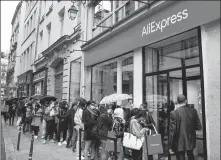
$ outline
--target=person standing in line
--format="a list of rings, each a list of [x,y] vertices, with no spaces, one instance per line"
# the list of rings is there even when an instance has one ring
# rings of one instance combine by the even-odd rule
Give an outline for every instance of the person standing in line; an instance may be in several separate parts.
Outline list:
[[[141,110],[134,110],[132,114],[132,116],[130,122],[130,132],[138,138],[141,138],[145,136],[145,133],[149,131],[149,129],[145,127],[144,126],[145,122],[146,124],[146,116],[147,118],[146,112],[144,112]],[[143,151],[142,146],[140,150],[133,150],[132,148],[132,156],[134,160],[142,160],[143,155]]]
[[[41,125],[42,115],[42,111],[41,106],[39,102],[35,101],[33,104],[33,109],[32,114],[33,116],[31,125],[32,129],[32,130],[34,133],[34,138],[36,139],[38,138],[39,126]]]
[[[2,110],[1,111],[2,116],[3,114],[5,124],[7,124],[7,116],[9,108],[7,104],[6,105],[5,101],[2,100],[1,103]]]
[[[13,101],[11,105],[9,107],[9,112],[8,110],[9,114],[9,125],[14,125],[14,120],[16,108],[15,101]]]
[[[87,103],[87,101],[86,100],[81,98],[78,103],[78,107],[75,114],[74,120],[75,124],[76,124],[74,128],[77,130],[77,141],[76,145],[77,155],[76,159],[79,159],[79,149],[80,151],[79,145],[79,141],[83,141],[83,131],[82,134],[82,139],[79,139],[79,133],[80,135],[79,131],[80,129],[84,129],[84,125],[82,121],[82,119],[83,111]],[[82,159],[84,159],[83,155],[81,158]]]
[[[188,159],[191,160],[195,160],[195,158],[193,154],[193,150],[196,146],[196,130],[200,130],[202,129],[200,121],[198,115],[197,111],[193,108],[189,107],[187,104],[186,97],[183,95],[178,95],[177,100],[179,107],[175,110],[170,113],[170,121],[169,138],[169,142],[170,152],[175,152],[177,160],[185,160],[185,153],[187,153]]]
[[[24,133],[30,130],[31,134],[32,132],[31,123],[32,119],[32,112],[33,110],[31,101],[29,101],[29,102],[25,104],[26,108],[26,117],[24,122],[23,133],[26,134]]]
[[[68,110],[67,105],[65,101],[61,102],[59,104],[57,119],[58,117],[58,127],[57,136],[58,146],[61,146],[62,144],[66,145],[67,144],[66,140],[68,127],[68,121],[67,112]],[[61,140],[60,136],[61,138],[61,132],[63,136],[62,140]]]
[[[100,106],[100,114],[97,121],[96,126],[97,124],[97,134],[103,136],[107,136],[109,130],[110,132],[111,130],[111,128],[113,123],[112,114],[111,115],[112,111],[113,110],[105,108],[105,106]],[[102,137],[100,137],[98,136],[99,141],[100,139],[101,145],[101,152],[100,159],[103,160],[107,160],[109,155],[108,156],[108,151],[105,150],[106,144],[107,139]]]
[[[90,159],[93,160],[95,159],[95,151],[96,137],[89,132],[91,132],[93,128],[96,123],[98,116],[96,112],[94,111],[96,107],[95,108],[96,103],[93,101],[89,101],[87,104],[87,109],[84,110],[83,114],[83,118],[84,128],[86,132],[85,131],[84,138],[85,142],[84,157],[87,160],[88,160],[88,153],[90,150],[91,148],[91,155]]]
[[[55,107],[55,102],[53,101],[51,101],[49,106],[46,108],[45,113],[46,127],[46,131],[45,140],[41,143],[45,144],[48,137],[49,135],[49,139],[51,143],[54,143],[55,142],[53,138],[53,135],[55,131],[54,131],[56,127],[55,124],[55,116],[56,112]]]
[[[17,122],[17,126],[22,126],[22,128],[25,120],[26,114],[25,100],[24,102],[24,100],[20,100],[18,101],[17,114],[18,119]]]
[[[74,122],[74,114],[75,116],[77,102],[73,102],[71,106],[68,110],[67,116],[68,120],[68,132],[67,143],[66,148],[70,148],[71,147],[70,143],[73,135],[73,131],[75,123]],[[74,146],[74,144],[71,145]],[[76,145],[76,142],[75,143]]]
[[[121,143],[120,146],[121,144],[120,148],[121,148],[119,153],[118,154],[118,160],[123,160],[124,158],[124,153],[123,142],[123,138],[125,130],[125,126],[124,111],[122,108],[116,108],[114,111],[113,115],[114,119],[113,126],[112,125],[113,131],[118,139],[120,139]]]
[[[44,139],[45,138],[46,130],[46,124],[45,115],[45,111],[48,106],[48,101],[45,100],[42,105],[43,116],[42,125],[42,135],[41,139]]]

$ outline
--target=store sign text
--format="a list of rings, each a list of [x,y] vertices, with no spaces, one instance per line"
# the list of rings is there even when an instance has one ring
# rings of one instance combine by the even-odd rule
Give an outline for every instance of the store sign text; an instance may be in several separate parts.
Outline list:
[[[158,22],[152,21],[154,22],[151,22],[145,26],[143,26],[142,35],[142,37],[147,35],[151,33],[153,33],[159,30],[162,32],[163,32],[164,28],[165,28],[171,25],[181,21],[187,18],[188,16],[187,9],[185,9],[181,12],[178,12],[178,13],[171,16]]]
[[[34,74],[33,81],[36,81],[37,80],[45,77],[45,71],[39,73],[35,75]]]

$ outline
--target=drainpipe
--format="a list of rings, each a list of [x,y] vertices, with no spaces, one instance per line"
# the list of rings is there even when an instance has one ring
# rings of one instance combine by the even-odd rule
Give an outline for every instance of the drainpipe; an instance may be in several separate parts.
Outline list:
[[[81,76],[82,80],[81,79],[82,83],[81,86],[82,94],[81,92],[83,98],[84,97],[85,99],[85,69],[86,69],[84,65],[84,53],[82,50],[82,59],[81,63],[82,67],[81,66],[82,70],[82,78]],[[84,41],[87,41],[87,32],[88,32],[87,28],[88,24],[87,26],[88,22],[88,8],[87,4],[85,5],[86,7],[84,10],[84,18],[85,16],[84,23]],[[81,7],[85,8],[84,7],[84,5],[83,7],[81,3]]]
[[[34,59],[35,62],[37,54],[38,43],[38,39],[39,27],[41,12],[41,7],[42,1],[39,1],[39,12],[37,24],[37,27],[36,40],[35,50]],[[34,65],[34,61],[33,64],[31,65]]]

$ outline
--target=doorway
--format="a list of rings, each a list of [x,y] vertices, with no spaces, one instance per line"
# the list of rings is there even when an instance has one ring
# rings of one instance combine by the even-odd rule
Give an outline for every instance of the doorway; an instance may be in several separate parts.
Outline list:
[[[205,127],[204,121],[205,117],[202,111],[203,109],[201,98],[201,74],[200,69],[201,65],[200,60],[199,42],[197,29],[184,33],[167,39],[145,47],[145,51],[144,58],[145,61],[144,66],[144,100],[152,111],[152,115],[155,122],[158,130],[161,135],[163,145],[164,153],[159,155],[158,159],[163,158],[175,160],[175,155],[169,153],[169,134],[170,112],[175,109],[175,103],[179,94],[182,94],[186,96],[188,103],[189,107],[194,107],[197,111],[200,118],[201,124]],[[197,138],[196,147],[194,151],[195,158],[201,160],[206,159],[206,155],[205,142],[206,144],[205,130],[203,129],[197,133]]]
[[[58,64],[55,68],[55,83],[54,94],[58,101],[61,101],[62,100],[63,86],[63,61],[59,61],[61,62],[59,63]]]

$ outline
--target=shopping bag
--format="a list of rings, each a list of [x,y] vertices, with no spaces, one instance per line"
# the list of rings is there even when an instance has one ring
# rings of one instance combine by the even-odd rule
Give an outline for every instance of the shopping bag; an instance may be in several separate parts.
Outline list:
[[[148,155],[152,155],[161,154],[163,153],[163,148],[162,144],[161,135],[159,134],[158,133],[154,125],[153,126],[156,134],[153,135],[149,134],[151,135],[147,135],[147,147]]]
[[[107,138],[105,150],[107,151],[111,151],[114,152],[115,151],[114,148],[114,140],[108,139]],[[122,145],[121,140],[119,137],[117,140],[117,151],[119,154],[121,147],[120,146]],[[115,133],[110,131],[108,131],[108,133],[107,137],[112,138],[116,138]]]

